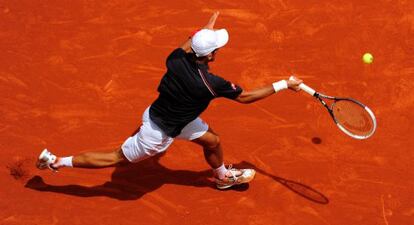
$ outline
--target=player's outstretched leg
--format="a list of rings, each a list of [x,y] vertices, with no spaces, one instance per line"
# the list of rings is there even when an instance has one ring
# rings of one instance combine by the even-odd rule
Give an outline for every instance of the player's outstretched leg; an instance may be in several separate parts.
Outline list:
[[[143,112],[142,125],[134,132],[132,136],[126,139],[119,149],[109,152],[86,152],[75,156],[63,157],[58,157],[46,149],[42,151],[37,162],[37,168],[42,169],[49,168],[55,171],[62,167],[96,168],[111,167],[123,162],[128,162],[135,163],[165,151],[170,146],[174,139],[168,136],[157,126],[150,120],[149,113],[149,107]]]
[[[111,152],[89,152],[83,153],[79,155],[66,157],[58,157],[45,148],[40,154],[38,159],[36,165],[39,169],[44,169],[48,168],[55,171],[62,167],[67,167],[90,168],[102,168],[107,167],[114,166],[119,163],[123,162],[128,161],[123,154],[121,148]]]
[[[231,164],[227,169],[224,165],[223,160],[223,152],[221,146],[220,140],[218,135],[214,133],[210,128],[203,136],[192,141],[203,147],[204,155],[207,162],[214,170],[215,178],[216,185],[218,189],[224,189],[232,187],[232,186],[250,182],[254,178],[255,174],[255,169],[240,169],[232,168]]]

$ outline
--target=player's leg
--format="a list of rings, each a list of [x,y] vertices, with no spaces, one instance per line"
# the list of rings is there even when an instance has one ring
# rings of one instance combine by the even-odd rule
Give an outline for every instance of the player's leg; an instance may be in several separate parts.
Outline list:
[[[138,162],[142,160],[164,151],[168,148],[173,141],[173,138],[169,137],[150,120],[148,109],[143,113],[143,123],[138,132],[137,132],[126,140],[121,147],[121,148],[111,152],[86,152],[75,156],[63,157],[57,157],[47,150],[46,149],[40,154],[37,166],[40,169],[49,168],[53,170],[56,170],[62,167],[98,168],[114,166],[122,162]]]
[[[231,175],[224,165],[223,158],[223,152],[219,136],[210,128],[208,128],[207,132],[198,138],[191,141],[202,146],[205,159],[209,165],[210,165],[214,172],[216,177],[220,179],[224,179],[227,175]],[[237,171],[235,175],[241,175],[241,171]]]
[[[67,167],[90,168],[98,168],[109,167],[114,166],[120,163],[127,162],[127,158],[123,155],[122,147],[115,150],[108,152],[86,152],[75,156],[63,157],[56,157],[46,149],[42,152],[37,163],[37,167],[41,168],[44,167],[49,167],[52,169],[57,169],[61,167]],[[136,129],[131,136],[131,137],[135,136],[140,130],[140,128]],[[48,161],[55,161],[51,165],[47,165]]]
[[[207,162],[213,170],[215,175],[217,187],[220,189],[225,189],[237,184],[246,183],[250,181],[254,178],[255,172],[253,169],[236,169],[231,167],[231,164],[227,169],[223,162],[223,151],[219,137],[208,125],[198,117],[197,119],[188,124],[177,138],[189,140],[202,146],[205,158]]]
[[[111,152],[86,152],[79,155],[73,157],[72,161],[73,167],[86,168],[100,168],[114,166],[118,164],[123,162],[127,162],[127,160],[123,154],[122,149],[120,148],[116,150]],[[59,164],[59,159],[58,162]]]
[[[65,157],[58,157],[54,155],[46,149],[40,154],[37,164],[38,169],[43,169],[48,167],[53,170],[56,170],[62,167],[67,167],[90,168],[102,168],[107,167],[114,166],[122,162],[127,161],[123,154],[121,148],[110,152],[88,152],[82,153],[78,155]]]
[[[223,165],[223,152],[220,141],[219,136],[216,134],[214,132],[210,127],[207,132],[199,138],[192,140],[193,142],[198,144],[202,146],[203,147],[203,151],[206,162],[210,165],[211,168],[218,168]]]

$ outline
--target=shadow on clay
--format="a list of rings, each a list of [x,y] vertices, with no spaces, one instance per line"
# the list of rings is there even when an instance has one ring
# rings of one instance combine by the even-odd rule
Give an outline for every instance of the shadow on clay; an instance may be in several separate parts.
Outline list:
[[[44,192],[52,192],[83,197],[105,196],[121,200],[135,200],[140,198],[147,193],[154,191],[165,184],[175,184],[188,186],[216,188],[214,183],[211,178],[212,174],[211,169],[200,171],[174,170],[169,169],[160,164],[160,159],[165,153],[165,152],[140,162],[117,166],[113,174],[111,180],[101,185],[90,187],[78,185],[64,185],[60,186],[46,184],[40,176],[35,176],[28,180],[24,187]],[[233,166],[236,168],[253,168],[258,172],[273,179],[286,187],[295,193],[311,201],[321,204],[329,204],[329,199],[316,190],[306,185],[270,174],[251,163],[244,161]],[[249,187],[248,183],[231,187],[221,191],[246,191]],[[139,127],[130,135],[132,136],[139,132]]]
[[[166,168],[158,162],[163,155],[163,153],[153,157],[137,163],[117,166],[112,175],[111,181],[105,182],[104,184],[90,187],[78,185],[51,185],[44,182],[43,178],[39,176],[35,176],[28,180],[24,187],[43,192],[51,192],[82,197],[87,197],[104,196],[120,200],[135,200],[140,198],[146,194],[154,191],[165,184],[172,184],[199,187],[206,187],[216,189],[215,184],[211,179],[212,173],[210,169],[201,171],[173,170]],[[232,187],[225,191],[244,191],[248,189],[250,185],[246,184]]]
[[[329,199],[324,195],[320,192],[309,186],[295,181],[290,180],[277,176],[271,174],[263,170],[248,162],[244,161],[242,161],[239,165],[239,167],[244,168],[252,168],[256,170],[257,172],[269,177],[281,184],[293,192],[304,198],[305,198],[315,203],[322,204],[327,204],[329,203]]]
[[[214,183],[211,179],[212,174],[210,169],[201,171],[173,170],[166,168],[158,162],[163,155],[161,154],[138,163],[118,166],[112,175],[112,179],[104,184],[91,187],[76,185],[64,185],[60,186],[46,184],[40,176],[33,176],[24,187],[44,192],[53,192],[82,197],[87,197],[104,196],[120,200],[135,200],[140,198],[147,193],[154,191],[165,184],[173,184],[198,187],[206,187],[215,189]],[[258,172],[273,179],[300,196],[318,204],[328,204],[329,200],[324,194],[307,185],[270,174],[263,170],[248,162],[244,161],[233,166],[239,168],[253,168]],[[223,191],[245,191],[249,188],[249,184],[242,184]]]

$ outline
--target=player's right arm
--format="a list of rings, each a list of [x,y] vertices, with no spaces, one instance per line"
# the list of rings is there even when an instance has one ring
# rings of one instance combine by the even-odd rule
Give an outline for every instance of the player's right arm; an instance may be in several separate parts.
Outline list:
[[[240,103],[247,104],[252,103],[265,98],[273,94],[274,94],[283,89],[288,88],[295,91],[299,91],[300,90],[299,86],[302,82],[302,80],[295,78],[284,81],[277,82],[275,83],[279,83],[279,87],[275,86],[274,84],[264,87],[256,89],[249,91],[243,90],[242,93],[234,100]],[[287,86],[284,88],[282,87],[285,85]],[[285,84],[283,83],[286,82]]]

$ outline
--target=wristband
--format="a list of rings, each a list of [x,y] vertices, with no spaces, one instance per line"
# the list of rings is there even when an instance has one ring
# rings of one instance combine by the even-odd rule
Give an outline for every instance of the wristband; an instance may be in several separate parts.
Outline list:
[[[276,94],[278,92],[280,91],[288,88],[288,85],[286,80],[281,80],[277,82],[275,82],[272,84]]]

